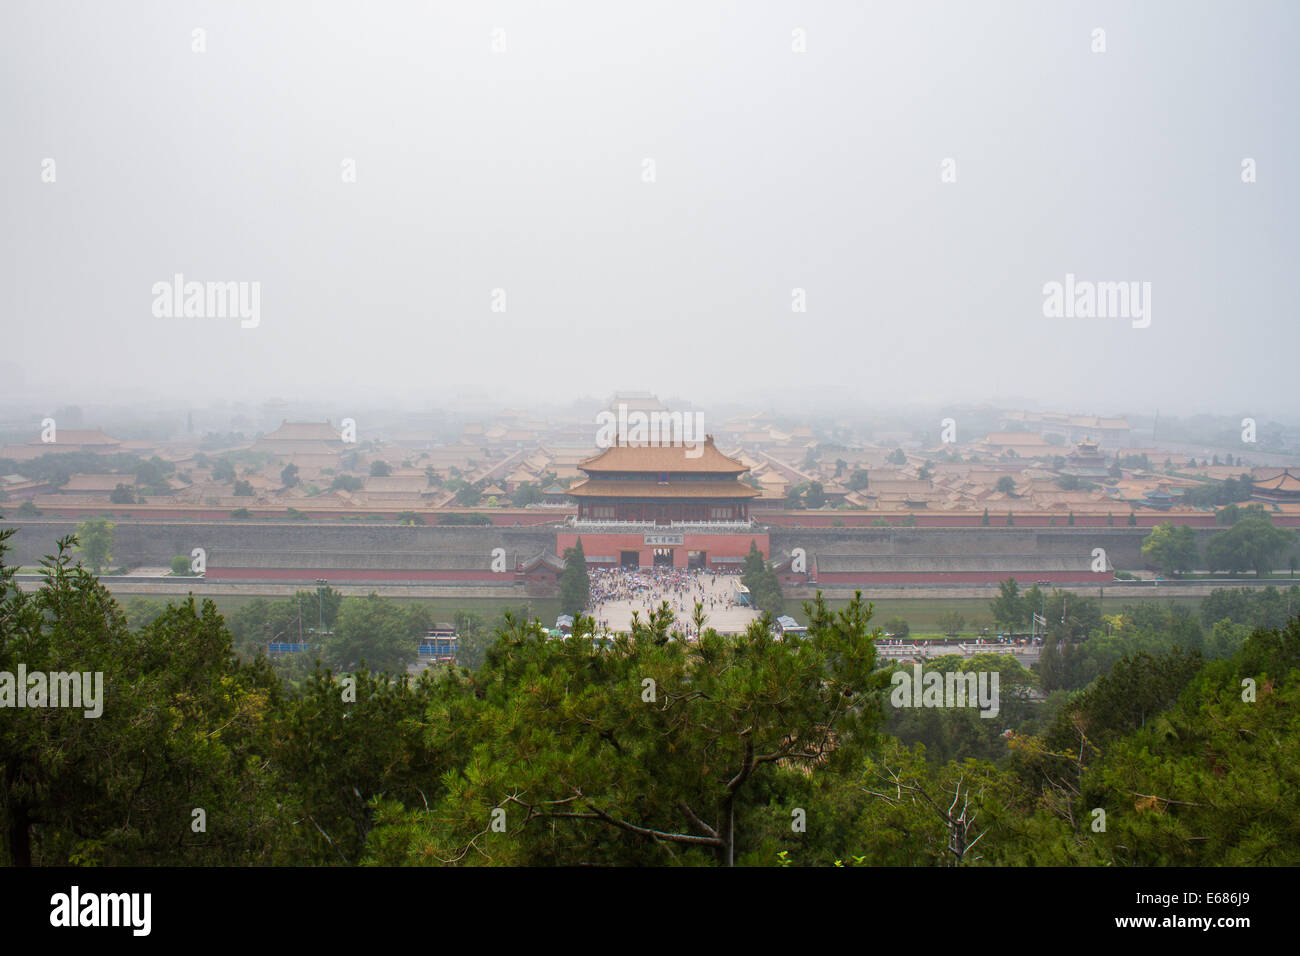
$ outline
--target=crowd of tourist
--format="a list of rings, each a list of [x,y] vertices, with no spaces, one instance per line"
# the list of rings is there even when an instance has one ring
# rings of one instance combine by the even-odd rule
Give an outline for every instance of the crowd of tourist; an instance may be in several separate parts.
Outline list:
[[[590,589],[588,612],[595,620],[598,628],[610,626],[605,613],[606,606],[617,603],[630,605],[633,611],[642,611],[646,617],[666,602],[678,619],[675,632],[688,639],[694,637],[694,625],[689,623],[698,602],[706,612],[737,606],[736,593],[732,584],[737,574],[713,570],[670,567],[642,568],[619,568],[595,568],[589,573]]]

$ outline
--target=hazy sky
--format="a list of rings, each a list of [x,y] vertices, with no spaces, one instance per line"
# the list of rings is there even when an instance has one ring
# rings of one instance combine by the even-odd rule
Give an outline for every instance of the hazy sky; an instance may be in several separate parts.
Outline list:
[[[1263,419],[1296,413],[1298,199],[1300,3],[805,2],[101,3],[6,0],[0,12],[0,398],[68,402],[157,397],[383,400],[419,405],[455,386],[506,401],[640,389],[704,400],[827,394],[850,402],[979,400],[1016,395],[1065,410],[1245,413]],[[1073,273],[1079,280],[1151,282],[1149,328],[1122,318],[1045,318],[1043,286]],[[155,317],[153,286],[179,272],[188,280],[260,283],[260,320]],[[807,313],[791,312],[794,288],[806,289]],[[1242,183],[1244,157],[1255,159],[1257,183]],[[956,182],[940,181],[944,159],[955,161]],[[493,289],[505,290],[505,312],[493,312]],[[1105,53],[1092,52],[1096,27],[1105,30]],[[194,28],[205,30],[206,52],[194,52]]]

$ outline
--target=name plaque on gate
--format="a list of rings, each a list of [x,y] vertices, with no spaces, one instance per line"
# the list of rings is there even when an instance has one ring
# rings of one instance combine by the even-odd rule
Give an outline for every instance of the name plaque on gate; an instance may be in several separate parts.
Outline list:
[[[648,534],[644,535],[644,546],[682,546],[684,543],[684,535],[680,534]]]

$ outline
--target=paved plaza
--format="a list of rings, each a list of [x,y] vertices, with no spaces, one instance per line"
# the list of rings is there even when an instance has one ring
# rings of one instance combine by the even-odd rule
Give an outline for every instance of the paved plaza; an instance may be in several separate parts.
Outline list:
[[[735,587],[740,575],[676,568],[641,568],[594,569],[591,573],[591,601],[585,613],[597,619],[597,631],[625,632],[630,630],[633,612],[637,612],[643,621],[666,600],[676,619],[674,627],[689,638],[695,637],[693,616],[696,602],[704,604],[705,625],[723,633],[740,633],[761,616],[757,610],[738,604]]]

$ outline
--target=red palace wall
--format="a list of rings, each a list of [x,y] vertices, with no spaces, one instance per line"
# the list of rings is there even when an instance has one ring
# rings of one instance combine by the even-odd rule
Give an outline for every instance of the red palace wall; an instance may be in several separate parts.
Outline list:
[[[184,519],[216,521],[230,520],[231,507],[116,505],[105,503],[43,504],[40,509],[44,517],[76,519],[95,514],[146,521],[153,520]],[[884,517],[890,527],[903,527],[904,513],[885,515],[875,512],[835,511],[772,511],[751,509],[751,515],[761,523],[788,528],[873,527],[872,522]],[[556,522],[577,512],[576,508],[547,510],[495,509],[478,509],[497,527],[540,525]],[[1197,528],[1218,528],[1213,512],[1153,512],[1138,512],[1136,527],[1148,529],[1165,522]],[[983,512],[917,512],[911,513],[920,528],[980,528]],[[398,510],[334,509],[313,509],[308,505],[301,509],[310,519],[329,521],[345,516],[381,518],[387,522],[395,521]],[[1070,528],[1066,514],[1055,516],[1039,513],[1014,513],[1014,528]],[[1104,514],[1076,514],[1074,527],[1127,527],[1129,512],[1117,509],[1111,520]],[[255,518],[286,521],[286,509],[251,506],[247,508]],[[1279,527],[1300,528],[1300,514],[1270,514],[1270,519]],[[990,515],[989,526],[1006,527],[1006,515]],[[441,512],[425,512],[426,525],[436,525]],[[473,513],[476,509],[460,509],[460,513]]]
[[[674,566],[685,568],[688,562],[688,551],[704,551],[709,562],[721,557],[742,558],[748,555],[751,543],[755,543],[766,560],[770,555],[769,535],[761,533],[730,534],[684,533],[682,545],[673,545]],[[644,544],[645,532],[581,534],[562,532],[557,535],[557,555],[562,556],[581,536],[584,553],[589,559],[596,556],[610,557],[617,565],[621,551],[638,551],[640,567],[652,566],[655,546]]]
[[[896,572],[845,572],[819,573],[816,578],[816,584],[850,586],[867,584],[890,585],[921,584],[960,584],[999,583],[1013,576],[1022,587],[1028,587],[1039,581],[1061,584],[1065,583],[1103,586],[1114,581],[1113,573],[1100,574],[1085,570],[1076,572],[926,572],[922,571]],[[779,574],[782,584],[801,586],[811,585],[807,574]]]
[[[772,526],[814,528],[843,527],[873,527],[872,522],[884,517],[890,527],[903,527],[904,513],[884,516],[878,513],[845,511],[839,512],[796,511],[792,512],[758,512],[756,519]],[[1068,515],[1056,515],[1053,526],[1051,514],[1035,513],[1014,513],[1012,526],[1020,528],[1128,527],[1128,512],[1116,511],[1111,521],[1105,514],[1076,514],[1074,526],[1068,524]],[[920,512],[911,513],[915,520],[914,527],[931,528],[976,528],[982,525],[982,512]],[[1179,513],[1146,512],[1137,514],[1136,527],[1149,529],[1163,523],[1209,528],[1218,527],[1213,513]],[[1275,525],[1286,527],[1300,526],[1300,515],[1275,515],[1271,516]],[[988,527],[1006,527],[1006,516],[990,514]]]
[[[112,519],[120,518],[143,521],[185,519],[211,521],[254,521],[258,520],[287,521],[286,507],[270,508],[248,507],[251,519],[231,519],[232,508],[203,506],[157,506],[93,504],[40,505],[42,517],[78,520],[91,514],[103,514]],[[492,525],[500,527],[543,525],[558,522],[576,510],[536,511],[482,509],[476,513],[487,515]],[[320,510],[306,507],[299,510],[310,519],[322,521],[340,521],[343,517],[356,518],[370,517],[373,522],[349,521],[358,524],[396,522],[399,510],[338,509]],[[428,526],[440,525],[439,516],[450,512],[430,511],[422,513]],[[473,509],[463,509],[455,513],[466,514],[475,513]]]
[[[353,583],[472,582],[495,584],[522,582],[544,582],[553,583],[559,578],[551,569],[541,568],[526,574],[512,571],[500,572],[479,569],[461,570],[410,569],[402,570],[355,568],[326,569],[258,568],[220,568],[208,566],[203,580],[215,582],[265,581],[301,582],[314,583],[318,578],[339,584]]]

